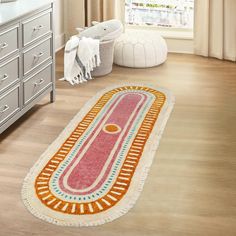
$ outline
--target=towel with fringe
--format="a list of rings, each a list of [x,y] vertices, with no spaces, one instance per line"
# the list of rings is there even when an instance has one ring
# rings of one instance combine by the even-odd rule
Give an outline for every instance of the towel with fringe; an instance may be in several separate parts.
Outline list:
[[[60,80],[67,80],[71,85],[78,84],[85,82],[90,79],[92,79],[91,75],[91,71],[101,63],[100,59],[99,44],[99,40],[90,38],[86,38],[84,37],[80,38],[77,36],[72,36],[66,44],[65,48],[64,61],[64,78]]]

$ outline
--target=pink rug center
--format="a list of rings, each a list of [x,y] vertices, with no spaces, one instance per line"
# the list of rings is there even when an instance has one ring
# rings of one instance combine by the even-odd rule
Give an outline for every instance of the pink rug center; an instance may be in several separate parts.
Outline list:
[[[112,112],[105,114],[108,118],[105,123],[95,135],[94,131],[88,138],[87,145],[83,146],[79,150],[73,163],[67,167],[60,179],[59,183],[63,190],[67,192],[74,192],[84,190],[81,194],[85,192],[88,193],[99,187],[105,180],[109,172],[121,146],[130,127],[143,103],[146,98],[142,101],[143,95],[131,93],[129,94],[122,95],[120,101],[117,103]],[[106,168],[103,167],[107,164]]]

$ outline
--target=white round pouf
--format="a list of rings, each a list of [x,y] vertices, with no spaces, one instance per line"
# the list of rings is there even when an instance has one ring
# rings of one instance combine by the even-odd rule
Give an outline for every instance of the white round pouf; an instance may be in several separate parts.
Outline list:
[[[165,41],[159,33],[155,31],[143,30],[129,30],[123,34],[117,40],[115,44],[114,55],[114,63],[120,66],[136,68],[144,68],[156,66],[162,64],[167,58],[167,46]]]

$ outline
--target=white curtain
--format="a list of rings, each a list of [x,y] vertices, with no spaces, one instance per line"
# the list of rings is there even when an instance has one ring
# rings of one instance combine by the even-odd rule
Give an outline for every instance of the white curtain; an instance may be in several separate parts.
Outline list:
[[[121,20],[123,23],[125,17],[124,13],[125,5],[125,0],[84,0],[85,6],[85,25],[90,26],[92,21],[103,21],[113,19],[113,18]]]
[[[81,27],[83,27],[85,23],[85,13],[84,8],[85,8],[83,0],[64,0],[64,25],[66,41],[73,35],[77,33],[76,28]]]
[[[209,57],[214,57],[220,59],[224,59],[234,61],[236,61],[236,0],[195,0],[195,23],[194,30],[195,52],[196,54]]]
[[[66,37],[66,41],[71,35],[78,33],[74,28],[83,27],[86,25],[91,25],[91,21],[95,20],[98,21],[102,21],[114,18],[119,19],[123,21],[124,20],[125,0],[64,0],[64,25]]]

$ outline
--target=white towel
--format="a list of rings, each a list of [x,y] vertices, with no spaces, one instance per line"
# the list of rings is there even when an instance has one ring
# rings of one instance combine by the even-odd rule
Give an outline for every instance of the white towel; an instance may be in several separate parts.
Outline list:
[[[99,41],[91,38],[86,38],[84,37],[81,39],[76,36],[72,36],[68,42],[67,42],[65,47],[64,62],[64,78],[60,80],[65,80],[71,83],[72,85],[82,83],[87,81],[87,80],[92,78],[91,76],[91,72],[95,67],[100,65],[100,64]]]
[[[80,41],[77,52],[77,55],[81,62],[84,67],[85,71],[84,77],[90,79],[91,79],[91,72],[95,67],[99,66],[101,62],[100,61],[99,44],[99,40],[88,38],[83,37]]]

